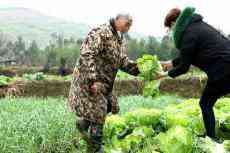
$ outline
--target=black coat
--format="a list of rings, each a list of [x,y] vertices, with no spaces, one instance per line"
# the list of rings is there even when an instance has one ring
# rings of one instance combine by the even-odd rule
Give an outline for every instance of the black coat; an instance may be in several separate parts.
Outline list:
[[[194,15],[190,23],[186,28],[181,38],[181,44],[179,48],[180,53],[180,57],[173,61],[174,68],[169,71],[169,76],[173,78],[185,73],[188,71],[190,66],[193,65],[199,68],[204,71],[208,75],[209,81],[217,81],[230,74],[230,40],[227,38],[214,28],[203,21],[203,18],[199,15]]]

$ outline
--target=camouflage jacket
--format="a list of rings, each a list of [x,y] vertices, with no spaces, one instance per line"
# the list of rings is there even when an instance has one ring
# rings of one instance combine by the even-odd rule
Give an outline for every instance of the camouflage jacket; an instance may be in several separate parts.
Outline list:
[[[105,24],[91,30],[84,41],[81,47],[80,52],[80,57],[75,68],[73,75],[73,79],[71,85],[69,96],[69,102],[75,109],[77,116],[81,117],[90,121],[100,123],[104,123],[105,118],[107,113],[107,97],[111,94],[113,87],[114,82],[118,69],[120,69],[130,74],[134,75],[138,75],[139,72],[136,63],[130,60],[125,53],[124,46],[122,39],[116,31],[113,25],[113,20],[109,24]],[[90,91],[90,86],[95,82],[101,82],[103,86],[101,87],[100,94],[94,96]]]

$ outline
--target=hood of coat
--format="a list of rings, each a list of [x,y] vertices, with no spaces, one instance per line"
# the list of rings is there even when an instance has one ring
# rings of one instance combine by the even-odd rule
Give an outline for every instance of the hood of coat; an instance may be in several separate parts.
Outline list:
[[[176,48],[180,48],[181,39],[184,32],[186,28],[190,23],[200,21],[198,20],[202,20],[202,17],[199,15],[195,13],[195,8],[191,7],[186,7],[181,13],[177,19],[175,25],[173,29],[173,38],[174,44]]]

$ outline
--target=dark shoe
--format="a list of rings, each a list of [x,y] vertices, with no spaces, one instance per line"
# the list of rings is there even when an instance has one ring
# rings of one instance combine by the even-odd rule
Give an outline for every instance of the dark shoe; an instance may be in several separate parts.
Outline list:
[[[125,137],[133,132],[133,129],[131,128],[125,128],[121,133],[117,134],[117,138],[120,140],[125,138]]]
[[[95,149],[91,146],[88,145],[86,151],[86,153],[94,153],[95,151]]]
[[[95,152],[96,153],[104,153],[104,148],[101,144],[99,151]]]
[[[223,144],[224,140],[221,140],[223,139],[216,137],[210,138],[213,139],[211,140],[219,144]]]
[[[90,124],[90,122],[89,121],[84,119],[78,118],[76,124],[76,126],[79,131],[80,135],[82,138],[84,140],[88,143],[90,143],[90,137],[88,131]]]
[[[88,145],[86,153],[104,153],[104,149],[103,145],[97,146],[99,145]]]
[[[92,142],[88,133],[86,132],[81,132],[81,136],[83,140],[87,142],[87,144],[91,144]]]

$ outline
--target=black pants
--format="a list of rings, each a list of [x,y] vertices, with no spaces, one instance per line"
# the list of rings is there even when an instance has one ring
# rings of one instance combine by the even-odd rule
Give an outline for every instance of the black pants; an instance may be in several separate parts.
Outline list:
[[[77,128],[81,134],[83,139],[87,142],[87,151],[88,149],[87,153],[94,153],[100,150],[102,145],[103,145],[102,141],[103,133],[103,124],[100,124],[94,123],[84,119],[77,119],[77,123],[76,124]]]
[[[218,81],[216,81],[212,82],[208,81],[201,98],[200,101],[200,105],[202,112],[204,122],[206,130],[207,136],[214,138],[215,136],[215,125],[216,127],[215,117],[214,113],[213,108],[216,102],[220,97],[230,93],[230,76],[228,76]]]
[[[88,143],[88,147],[93,147],[96,152],[97,150],[98,151],[103,144],[102,140],[103,136],[103,124],[99,124],[83,119],[78,118],[76,122],[76,126],[79,131],[83,137],[84,140]],[[107,113],[110,113],[112,110],[112,94],[109,94],[107,97],[108,102],[107,107]],[[88,152],[93,153],[94,151],[90,151]]]

